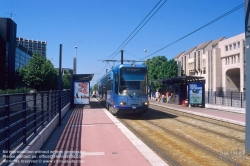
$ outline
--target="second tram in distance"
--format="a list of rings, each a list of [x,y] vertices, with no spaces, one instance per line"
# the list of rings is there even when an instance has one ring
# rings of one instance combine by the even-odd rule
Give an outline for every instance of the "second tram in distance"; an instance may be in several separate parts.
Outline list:
[[[104,103],[106,107],[112,114],[129,113],[134,113],[138,114],[147,112],[149,103],[148,99],[147,82],[147,68],[145,65],[125,64],[121,64],[116,66],[110,71],[101,78],[97,83],[98,87],[96,95],[97,99]]]

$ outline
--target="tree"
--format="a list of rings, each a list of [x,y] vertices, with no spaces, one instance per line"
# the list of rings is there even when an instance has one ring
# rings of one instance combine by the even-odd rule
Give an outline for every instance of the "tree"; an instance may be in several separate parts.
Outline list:
[[[96,91],[98,86],[96,83],[93,87],[93,91]]]
[[[71,76],[70,72],[67,71],[66,70],[62,76],[62,79],[63,89],[70,89],[71,83],[70,85],[71,81]]]
[[[42,56],[38,53],[34,53],[31,58],[27,65],[22,68],[19,69],[19,74],[22,78],[23,82],[28,86],[32,88],[34,88],[38,90],[42,90],[57,89],[58,85],[58,78],[57,73],[51,61],[47,60],[46,57]]]
[[[146,62],[147,67],[148,65],[148,79],[155,82],[152,82],[152,89],[157,90],[155,89],[159,89],[162,87],[162,83],[161,82],[157,82],[156,80],[161,79],[177,77],[178,75],[178,66],[175,60],[173,59],[169,60],[164,56],[156,56],[151,59],[147,59]]]
[[[97,86],[99,85],[95,84],[94,86],[90,88],[90,92],[92,95],[93,91],[97,91]]]

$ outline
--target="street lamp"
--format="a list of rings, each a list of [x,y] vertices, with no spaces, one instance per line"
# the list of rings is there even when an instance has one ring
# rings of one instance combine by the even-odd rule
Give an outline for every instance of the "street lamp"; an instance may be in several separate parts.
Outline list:
[[[146,54],[147,50],[145,48],[144,50],[145,56],[146,58]],[[145,64],[146,66],[146,62],[145,60]]]
[[[77,62],[77,46],[75,46],[75,55],[73,65],[73,74],[76,74]]]

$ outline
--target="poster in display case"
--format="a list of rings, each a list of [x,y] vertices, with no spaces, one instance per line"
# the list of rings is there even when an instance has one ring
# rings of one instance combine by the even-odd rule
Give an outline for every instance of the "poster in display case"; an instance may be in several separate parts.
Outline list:
[[[74,104],[89,104],[90,102],[90,93],[89,91],[90,87],[89,89],[90,85],[89,82],[74,82]]]
[[[203,89],[202,83],[190,83],[188,86],[189,103],[190,104],[198,105],[202,105],[203,99],[202,100],[203,94],[202,95],[203,90],[202,87]]]

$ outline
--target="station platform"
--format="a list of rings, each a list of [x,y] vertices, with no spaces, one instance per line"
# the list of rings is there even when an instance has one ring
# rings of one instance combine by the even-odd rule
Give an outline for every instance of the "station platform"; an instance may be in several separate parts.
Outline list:
[[[114,116],[104,108],[100,104],[95,98],[91,98],[90,105],[78,106],[68,111],[62,120],[62,126],[57,126],[51,135],[40,150],[45,151],[53,151],[58,157],[49,160],[39,164],[30,164],[33,165],[65,165],[102,166],[132,166],[136,165],[151,166],[149,165],[158,166],[163,166],[168,165],[159,156],[148,147],[128,129]],[[245,126],[245,114],[199,107],[183,107],[179,105],[157,102],[153,100],[149,100],[151,105],[155,105],[189,113],[210,118],[224,121],[240,125]],[[74,163],[67,163],[67,161],[74,161]],[[66,154],[70,158],[64,158]]]
[[[150,103],[149,101],[150,104],[164,107],[179,111],[181,111],[192,114],[218,120],[227,122],[243,126],[245,126],[245,124],[246,118],[245,113],[239,112],[232,111],[228,111],[228,109],[223,110],[223,106],[220,107],[221,109],[204,108],[198,107],[182,107],[182,105],[171,104],[169,103],[157,102],[154,100],[149,99]]]
[[[148,147],[108,111],[100,105],[100,104],[95,98],[91,98],[90,105],[81,106],[77,106],[73,109],[69,110],[62,121],[62,126],[57,126],[42,148],[41,151],[51,151],[58,157],[48,160],[46,164],[46,161],[41,162],[44,164],[32,164],[30,165],[65,165],[102,166],[133,166],[137,165],[150,166],[150,165],[157,166],[167,166],[167,164],[154,152]],[[74,161],[74,163],[65,163],[69,161]],[[64,158],[66,154],[70,158]]]

